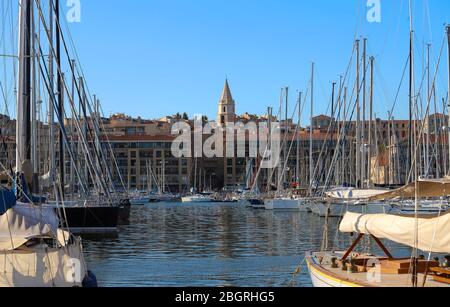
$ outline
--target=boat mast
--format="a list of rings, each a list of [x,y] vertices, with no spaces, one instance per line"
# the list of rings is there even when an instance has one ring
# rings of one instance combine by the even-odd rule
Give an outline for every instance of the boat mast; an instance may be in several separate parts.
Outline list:
[[[16,170],[19,175],[24,171],[23,162],[31,158],[30,146],[31,144],[31,128],[30,124],[31,100],[31,48],[31,0],[19,0],[19,38],[18,55],[19,65],[17,105],[16,143]],[[17,190],[18,197],[22,194],[19,188]]]
[[[313,152],[313,130],[314,104],[314,61],[311,66],[311,108],[310,117],[311,115],[310,122],[310,150],[309,154],[310,154],[309,160],[310,176],[309,174],[310,182],[310,195],[312,192],[314,177],[314,173]]]
[[[74,159],[70,159],[70,190],[71,198],[73,198],[75,191],[75,167],[74,163],[75,163]],[[75,96],[76,80],[75,75],[76,61],[73,59],[71,62],[71,69],[73,73],[72,76],[71,101],[69,102],[73,105],[75,105],[74,98],[75,100]],[[71,140],[69,140],[70,147],[72,152],[74,153],[76,158],[76,156],[77,152],[74,147],[74,134],[75,130],[73,124],[76,119],[76,115],[72,110],[72,113],[70,127]]]
[[[362,58],[363,64],[363,86],[362,93],[363,97],[362,118],[362,133],[361,137],[362,141],[362,163],[361,161],[362,173],[361,177],[362,179],[362,187],[365,188],[367,180],[366,175],[367,177],[366,156],[366,71],[367,73],[366,64],[366,56],[367,44],[367,40],[365,37],[363,40],[363,60]]]
[[[371,188],[373,184],[372,177],[372,135],[373,113],[373,108],[374,88],[374,56],[370,57],[370,77],[371,75],[370,84],[370,98],[369,105],[370,103],[369,110],[370,113],[369,116],[368,141],[368,151],[369,149],[368,156],[368,188]],[[389,141],[390,143],[390,138]]]
[[[286,135],[284,130],[285,130],[283,126],[283,108],[284,100],[283,102],[284,94],[284,88],[281,88],[280,94],[279,107],[279,120],[282,137],[281,141],[283,142],[280,146],[280,153],[278,158],[279,162],[279,164],[277,170],[276,184],[277,184],[276,188],[277,188],[276,193],[277,195],[282,192],[281,191],[282,178],[284,171],[283,172],[284,164],[283,158],[284,150],[284,139]],[[281,148],[281,145],[283,145],[283,148]]]
[[[194,194],[197,193],[197,168],[198,162],[197,157],[195,157],[194,174]],[[159,192],[161,195],[161,189],[160,187],[160,192]]]
[[[37,115],[37,109],[38,101],[40,100],[39,93],[37,68],[38,54],[36,47],[36,42],[37,38],[35,35],[36,31],[35,27],[34,8],[30,6],[31,14],[31,36],[32,60],[33,61],[32,68],[33,73],[32,74],[32,96],[33,96],[31,108],[31,159],[33,162],[33,173],[31,189],[32,193],[38,193],[39,187],[38,181],[39,177],[38,144],[37,140],[38,136]]]
[[[418,168],[417,157],[415,147],[415,140],[413,140],[413,134],[416,138],[416,130],[414,124],[414,135],[413,132],[412,118],[413,116],[412,111],[414,103],[414,65],[413,42],[413,33],[414,35],[413,26],[412,1],[409,1],[410,21],[410,84],[409,88],[410,92],[410,137],[409,141],[410,145],[410,164],[412,161],[413,156],[414,158],[414,170],[413,179],[415,183],[415,216],[414,239],[414,245],[412,259],[412,283],[413,287],[418,287],[418,246],[419,234],[418,211],[419,207],[418,192],[418,180],[417,182]]]
[[[299,188],[300,180],[300,138],[301,120],[301,116],[302,108],[301,110],[302,102],[302,92],[299,93],[298,104],[298,120],[296,132],[296,142],[297,140],[296,149],[297,149],[296,154],[296,180],[297,188]]]
[[[356,40],[356,52],[357,56],[356,63],[356,89],[357,93],[356,102],[356,111],[357,115],[356,126],[356,181],[356,187],[359,188],[361,187],[361,157],[361,130],[360,123],[361,119],[360,98],[360,44],[360,40]]]
[[[450,25],[447,25],[446,30],[447,34],[448,46],[448,91],[447,95],[448,103],[448,114],[449,118],[448,127],[450,127]],[[450,158],[450,130],[448,135],[449,139],[448,141],[449,149],[449,160]],[[450,166],[450,161],[449,164]]]
[[[414,148],[413,131],[413,116],[414,94],[414,79],[413,75],[414,71],[414,56],[413,52],[414,48],[413,41],[414,32],[413,28],[412,9],[412,4],[410,0],[410,38],[409,61],[409,119],[409,128],[408,147],[407,170],[407,180],[406,184],[410,183],[411,179],[409,175],[412,165],[412,159],[414,156],[414,151],[413,146]]]
[[[430,136],[431,132],[429,111],[427,112],[426,113],[426,121],[427,129],[425,157],[425,174],[426,178],[428,178],[430,174],[431,170],[430,169],[430,141],[431,143]],[[427,106],[428,106],[426,110],[430,110],[431,100],[430,75],[430,49],[431,45],[427,43],[427,63],[426,67],[427,77]],[[436,163],[436,168],[438,164],[439,163]]]
[[[351,145],[349,149],[350,153],[350,159],[346,159],[343,157],[345,157],[346,149],[346,144],[345,140],[342,144],[342,169],[343,183],[346,183],[351,181],[351,177],[350,175],[351,171],[348,167],[348,163],[349,162],[345,163],[346,160],[348,161],[352,161],[351,150]],[[347,87],[344,87],[343,102],[343,117],[342,128],[342,132],[345,133],[347,132]],[[346,180],[349,179],[348,181]]]
[[[283,175],[282,190],[284,191],[285,184],[289,181],[287,179],[288,175],[288,169],[287,171],[288,165],[288,158],[289,160],[288,153],[288,148],[289,128],[288,120],[289,114],[288,116],[289,108],[289,87],[285,87],[285,128],[284,130],[285,136],[283,160],[283,172],[282,177]]]
[[[330,132],[330,139],[328,151],[329,153],[329,167],[332,167],[333,159],[333,154],[332,156],[333,148],[333,136],[335,131],[334,130],[334,123],[336,122],[335,117],[335,92],[336,82],[332,82],[332,90],[331,109],[331,118],[329,130]],[[339,135],[338,138],[339,140]]]
[[[272,107],[268,107],[268,135],[267,152],[269,152],[271,150],[272,146],[272,121],[273,109]],[[269,193],[271,188],[272,182],[272,178],[269,171],[267,171],[267,185],[266,190],[267,194]]]
[[[60,9],[59,0],[55,0],[55,7],[56,29],[56,59],[58,75],[57,82],[58,98],[58,102],[59,124],[61,127],[59,135],[59,180],[61,185],[62,197],[64,196],[65,186],[65,180],[64,143],[64,137],[62,132],[64,129],[64,117],[63,84],[63,80],[61,64],[61,34],[60,13]]]
[[[49,173],[50,181],[54,182],[55,177],[56,163],[56,159],[54,149],[55,134],[54,127],[54,67],[53,46],[54,19],[53,6],[53,0],[49,0],[49,35],[50,39],[49,44],[49,53],[48,57],[49,69],[49,89],[50,91],[48,105],[48,112],[49,134],[49,160],[50,158]]]

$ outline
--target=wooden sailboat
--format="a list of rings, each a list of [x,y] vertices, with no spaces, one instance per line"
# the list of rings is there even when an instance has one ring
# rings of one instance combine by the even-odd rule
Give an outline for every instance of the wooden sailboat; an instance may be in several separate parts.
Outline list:
[[[414,139],[410,138],[408,152],[408,164],[413,171],[415,180],[402,188],[370,197],[370,201],[382,201],[391,199],[414,199],[414,210],[412,216],[404,216],[381,214],[370,214],[346,213],[340,225],[339,232],[358,235],[347,251],[337,252],[323,251],[306,253],[306,260],[313,285],[319,287],[450,287],[450,256],[444,257],[444,261],[438,258],[432,259],[433,254],[450,254],[450,213],[445,213],[441,207],[434,217],[420,215],[420,200],[434,200],[444,204],[450,196],[450,178],[418,180],[418,166],[417,149],[413,149]],[[399,259],[394,257],[382,242],[383,239],[413,248],[411,259]],[[386,255],[378,256],[366,253],[356,253],[355,249],[365,236],[369,236]],[[410,107],[412,107],[413,91],[414,84],[413,79],[412,24],[411,20],[410,69]],[[448,51],[449,59],[449,91],[450,89],[450,26],[447,26]],[[428,258],[419,255],[419,250],[428,254]],[[412,134],[412,126],[410,122],[410,134]]]
[[[357,234],[357,238],[347,251],[339,252],[320,252],[307,254],[307,262],[313,284],[319,287],[329,286],[334,287],[383,287],[412,286],[411,279],[407,278],[413,273],[413,267],[417,272],[418,280],[422,280],[424,286],[450,286],[450,270],[447,262],[432,261],[419,257],[417,263],[411,259],[395,259],[380,240],[385,239],[429,253],[431,259],[431,253],[450,253],[450,215],[442,211],[437,217],[417,216],[404,216],[381,214],[360,214],[347,212],[340,225],[340,232]],[[373,201],[380,200],[417,197],[417,199],[426,199],[440,197],[448,197],[450,193],[450,178],[436,180],[423,180],[412,183],[402,188],[372,197]],[[364,236],[370,236],[387,255],[380,257],[368,254],[360,254],[353,252]],[[418,239],[414,237],[415,228],[419,234]]]

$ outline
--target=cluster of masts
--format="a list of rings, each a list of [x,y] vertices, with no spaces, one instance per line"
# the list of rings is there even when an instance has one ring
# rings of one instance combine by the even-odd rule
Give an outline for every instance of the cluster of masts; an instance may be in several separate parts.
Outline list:
[[[298,186],[305,186],[301,183],[309,182],[309,195],[317,194],[318,185],[323,185],[322,193],[333,186],[350,185],[358,188],[369,189],[377,185],[392,185],[396,186],[413,182],[421,178],[439,178],[448,174],[450,163],[450,123],[447,119],[449,105],[448,98],[442,98],[442,104],[438,103],[436,81],[442,61],[442,55],[445,45],[441,47],[435,71],[431,70],[430,59],[431,44],[427,44],[425,64],[418,93],[415,88],[413,31],[411,28],[411,37],[410,49],[405,72],[409,65],[409,92],[408,96],[410,113],[406,135],[399,136],[394,123],[393,114],[402,84],[400,85],[388,119],[388,136],[381,135],[377,116],[374,112],[375,57],[367,55],[367,39],[356,39],[353,52],[345,75],[340,77],[339,83],[332,82],[332,96],[330,100],[331,119],[326,139],[319,148],[314,139],[314,85],[315,63],[311,64],[311,76],[306,95],[300,91],[292,118],[298,116],[299,121],[295,132],[289,130],[289,88],[282,88],[278,118],[285,118],[284,136],[278,172],[274,170],[269,175],[268,193],[271,186],[276,186],[279,193],[284,190],[290,180],[295,180]],[[310,128],[309,153],[301,152],[299,127],[309,95],[311,122]],[[382,155],[388,151],[388,176],[380,173]],[[293,177],[288,179],[289,167],[288,161],[294,155],[297,159]],[[450,26],[446,26],[449,60],[449,81],[450,79]],[[349,85],[352,65],[356,73],[353,87]],[[443,113],[439,122],[434,117],[432,126],[430,116],[434,107],[435,116],[440,116],[439,111]],[[269,122],[272,118],[273,108],[268,108]],[[293,152],[292,145],[297,141],[297,153]],[[309,170],[309,176],[302,171],[301,165]],[[449,138],[448,142],[442,139],[446,134]],[[389,177],[381,181],[380,176]],[[302,163],[302,158],[309,163]],[[297,136],[297,140],[289,138]]]
[[[64,18],[61,17],[59,0],[48,0],[48,6],[44,7],[43,1],[23,0],[19,3],[20,8],[19,23],[19,68],[17,92],[16,159],[16,170],[18,174],[25,172],[24,163],[31,161],[33,173],[31,182],[27,182],[34,193],[42,192],[43,187],[39,183],[39,179],[46,171],[41,169],[41,161],[49,159],[47,176],[54,185],[55,198],[61,200],[76,194],[86,198],[92,195],[91,190],[113,201],[116,188],[114,185],[113,170],[118,168],[111,146],[103,132],[102,123],[100,119],[100,102],[95,95],[90,96],[80,64],[69,55],[69,48],[75,48],[72,44],[70,34],[66,35],[62,30]],[[48,97],[48,102],[49,144],[48,157],[40,157],[41,147],[38,122],[38,113],[44,95]],[[116,171],[123,184],[120,171]],[[66,126],[66,120],[69,116],[70,120]]]

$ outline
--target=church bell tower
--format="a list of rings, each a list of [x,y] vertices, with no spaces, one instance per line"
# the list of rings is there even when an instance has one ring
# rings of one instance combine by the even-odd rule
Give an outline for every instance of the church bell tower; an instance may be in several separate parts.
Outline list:
[[[228,80],[226,80],[222,95],[219,102],[219,106],[217,122],[219,126],[224,126],[228,123],[235,123],[236,119],[236,115],[235,102],[233,99],[230,88],[228,82]]]

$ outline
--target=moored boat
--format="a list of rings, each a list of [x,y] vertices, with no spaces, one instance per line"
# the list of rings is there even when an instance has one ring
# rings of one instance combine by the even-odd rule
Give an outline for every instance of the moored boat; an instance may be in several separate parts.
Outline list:
[[[209,203],[213,202],[213,199],[210,197],[206,195],[198,194],[195,195],[187,196],[180,198],[182,199],[182,203]]]
[[[414,280],[426,287],[450,287],[450,280],[444,276],[450,276],[450,271],[444,263],[436,259],[432,260],[427,260],[423,257],[416,259],[395,258],[383,244],[381,239],[386,239],[412,247],[416,245],[413,238],[412,231],[416,222],[415,218],[390,215],[364,215],[352,213],[347,213],[340,226],[340,231],[346,233],[355,233],[359,235],[347,251],[337,252],[332,251],[316,252],[310,252],[305,255],[312,282],[315,287],[405,287],[414,286]],[[439,218],[422,218],[418,220],[420,235],[416,248],[428,253],[450,253],[448,227],[450,220],[450,215],[447,214]],[[385,256],[375,256],[371,254],[355,252],[356,247],[362,240],[364,236],[370,236],[386,254]]]

